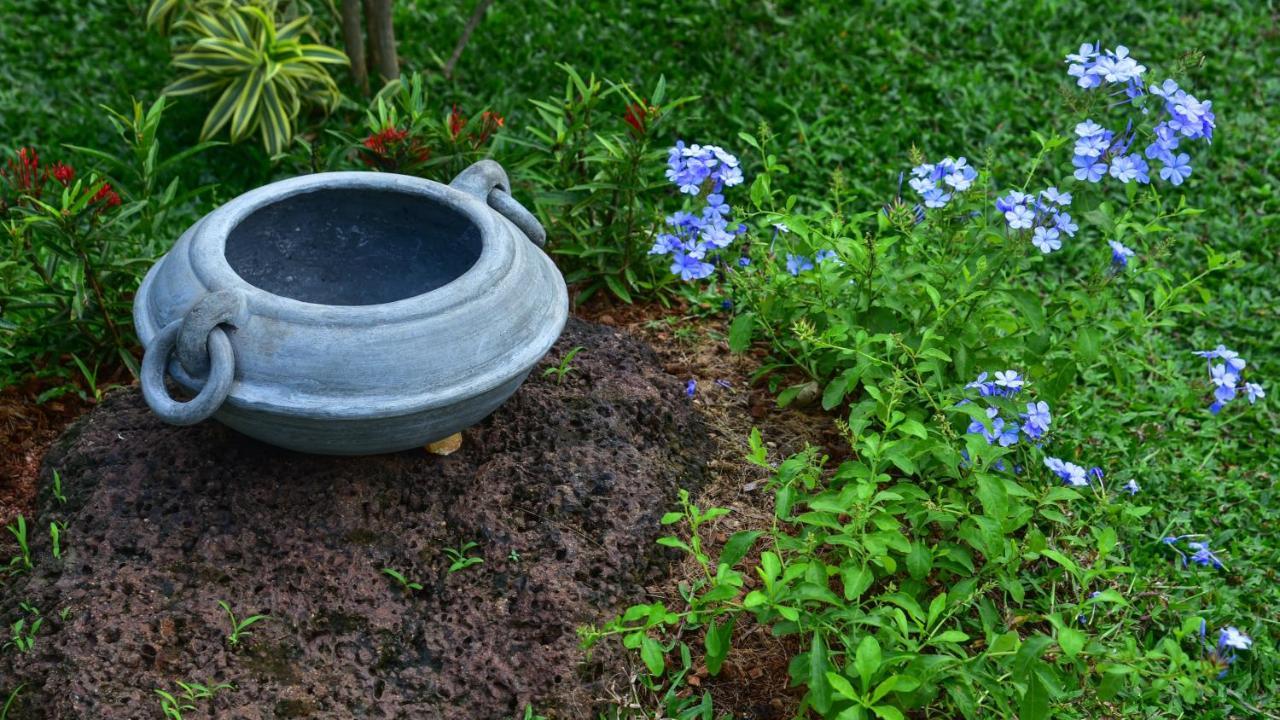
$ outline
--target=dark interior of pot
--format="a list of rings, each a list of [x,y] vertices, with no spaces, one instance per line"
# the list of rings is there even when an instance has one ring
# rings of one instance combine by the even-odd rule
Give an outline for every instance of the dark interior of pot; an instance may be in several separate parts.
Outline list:
[[[461,276],[478,260],[482,247],[481,230],[464,214],[423,196],[386,190],[332,188],[291,196],[254,211],[233,228],[226,240],[225,256],[232,269],[247,282],[270,293],[312,303],[349,306],[383,304],[431,292]]]

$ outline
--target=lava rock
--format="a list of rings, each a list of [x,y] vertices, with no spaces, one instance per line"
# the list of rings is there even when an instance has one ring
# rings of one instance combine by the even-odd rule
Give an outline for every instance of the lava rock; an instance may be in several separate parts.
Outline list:
[[[26,601],[46,618],[30,653],[0,653],[0,695],[25,684],[10,718],[159,718],[158,689],[180,694],[177,682],[232,683],[188,717],[251,718],[508,718],[520,716],[527,704],[558,717],[594,717],[611,678],[599,653],[586,664],[575,633],[581,625],[604,622],[663,576],[672,557],[654,543],[679,488],[699,486],[714,441],[683,393],[683,381],[663,373],[652,350],[625,333],[572,320],[542,366],[556,365],[571,347],[584,346],[561,382],[537,369],[503,408],[465,433],[462,449],[446,457],[420,451],[361,458],[310,456],[272,448],[210,421],[187,429],[165,425],[149,412],[136,388],[114,393],[62,435],[45,460],[38,517],[30,523],[36,569],[0,585],[0,609],[5,626],[23,615]],[[225,601],[238,617],[266,614],[234,648],[226,641],[231,623],[218,601]],[[452,572],[446,549],[477,543],[467,554],[484,561]],[[47,526],[64,522],[61,559],[52,558]],[[380,571],[392,567],[424,588],[407,592]],[[66,503],[54,498],[48,488],[54,470],[60,472]]]

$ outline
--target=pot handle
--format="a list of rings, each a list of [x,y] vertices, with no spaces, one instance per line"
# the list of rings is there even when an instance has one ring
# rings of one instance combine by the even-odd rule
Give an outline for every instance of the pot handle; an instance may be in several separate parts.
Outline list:
[[[144,398],[154,413],[167,423],[183,426],[195,424],[212,416],[228,397],[234,377],[235,359],[231,342],[222,325],[234,326],[244,321],[247,314],[247,304],[242,293],[230,289],[205,296],[196,303],[184,318],[172,321],[158,332],[144,353],[140,379]],[[208,373],[204,383],[195,398],[188,402],[174,401],[165,388],[165,377],[170,357],[175,351],[184,369],[193,376]]]
[[[496,162],[488,159],[478,161],[464,170],[450,183],[450,187],[460,190],[476,197],[507,219],[525,234],[527,238],[540,248],[545,246],[546,232],[535,216],[511,196],[509,179],[504,169]]]

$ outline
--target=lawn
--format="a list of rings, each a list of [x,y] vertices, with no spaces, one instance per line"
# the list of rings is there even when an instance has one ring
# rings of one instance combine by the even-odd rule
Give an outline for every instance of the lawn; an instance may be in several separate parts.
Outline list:
[[[457,130],[436,129],[433,163],[413,172],[442,181],[455,161],[490,154],[511,168],[517,197],[531,201],[550,232],[549,249],[576,286],[602,288],[585,306],[592,317],[640,312],[648,322],[678,325],[699,348],[753,349],[758,393],[788,403],[812,390],[822,397],[822,416],[852,426],[842,450],[743,451],[775,476],[776,497],[714,495],[738,516],[771,515],[784,497],[820,498],[854,477],[902,495],[879,511],[906,529],[905,550],[867,551],[862,599],[831,557],[817,587],[844,581],[843,617],[750,612],[753,622],[778,634],[828,639],[796,649],[786,711],[831,717],[976,716],[1210,718],[1279,717],[1280,500],[1276,496],[1280,423],[1272,398],[1209,412],[1208,370],[1194,352],[1224,344],[1248,360],[1247,379],[1272,390],[1280,339],[1280,32],[1280,7],[1271,2],[972,2],[810,3],[498,2],[486,13],[449,80],[440,73],[473,5],[400,1],[394,7],[402,70],[422,72],[431,123],[447,127],[450,108],[478,119],[485,108],[505,117],[503,131],[467,146]],[[145,2],[10,0],[0,16],[0,156],[31,146],[78,165],[95,162],[74,145],[125,158],[128,151],[102,106],[150,105],[174,77],[167,40],[144,28]],[[1085,113],[1102,112],[1067,76],[1066,54],[1092,42],[1125,46],[1140,60],[1211,102],[1218,122],[1211,143],[1196,144],[1190,178],[1155,197],[1073,181],[1069,150],[1046,151],[1037,135],[1070,137]],[[768,226],[786,218],[815,249],[821,237],[855,270],[863,238],[897,238],[881,251],[901,261],[880,295],[850,291],[842,270],[817,269],[827,279],[807,286],[781,270],[752,284],[674,282],[644,255],[664,214],[680,209],[681,197],[662,180],[666,151],[676,140],[720,146],[741,158],[745,183],[724,193],[752,227],[751,270],[775,259]],[[1084,499],[1024,501],[1016,475],[993,501],[982,456],[948,464],[966,443],[933,397],[979,400],[960,387],[982,370],[1022,367],[1054,407],[1054,427],[1082,465],[1102,465],[1109,483],[1136,482],[1142,489],[1127,501],[1097,490]],[[933,287],[961,287],[946,265],[985,270],[987,256],[965,255],[956,246],[1004,233],[1003,220],[968,222],[1008,190],[1057,184],[1094,206],[1075,215],[1093,244],[1121,238],[1139,251],[1129,268],[1087,270],[1085,250],[1069,246],[1057,265],[1018,250],[1018,272],[998,276],[1004,290],[1043,310],[1023,304],[976,301],[973,328],[925,311]],[[273,161],[253,139],[196,153],[163,176],[200,191],[131,234],[125,255],[147,264],[193,219],[249,188],[316,169],[355,169],[369,103],[336,68],[346,98],[332,114],[303,113],[303,142]],[[685,670],[715,663],[724,621],[744,606],[695,598],[725,581],[714,563],[672,620],[602,624],[602,644],[626,637],[646,676],[638,716],[718,717],[743,707],[702,709],[702,693],[682,676],[681,642],[694,648]],[[967,690],[903,681],[892,707],[843,695],[828,669],[857,680],[873,651],[861,638],[880,636],[873,656],[905,677],[923,673],[920,647],[890,646],[890,606],[920,605],[950,589],[959,639],[936,651]],[[29,403],[79,395],[91,406],[98,390],[69,359],[82,345],[55,346],[0,315],[2,378]],[[903,177],[921,160],[963,155],[982,170],[981,188],[918,230],[885,204],[916,202]],[[639,98],[607,97],[570,140],[550,148],[542,135],[552,111],[573,115],[582,89],[566,90],[566,68],[634,89]],[[814,529],[778,510],[772,523],[729,523],[797,567],[816,558]],[[210,98],[171,99],[159,135],[162,158],[196,144]],[[1220,679],[1200,666],[1196,618],[1206,618],[1210,647],[1222,626],[1238,627],[1254,640]],[[919,345],[881,378],[851,357],[861,329]],[[694,543],[702,518],[688,506],[669,520],[695,569],[709,560]],[[768,572],[762,547],[727,549],[722,536],[707,545],[742,560],[746,594]],[[656,124],[632,137],[622,118],[629,101],[647,101],[662,79]],[[969,515],[997,520],[1008,554],[963,527]],[[1112,590],[1120,600],[1081,611],[1088,640],[1073,622],[1079,592]],[[867,435],[916,443],[909,457],[867,451]],[[313,1],[319,41],[341,44],[326,2]],[[926,324],[964,336],[925,359]],[[1197,539],[1208,539],[1222,567],[1184,562]],[[627,149],[625,161],[599,160],[596,133]],[[127,379],[119,354],[106,354],[95,374]],[[121,272],[118,305],[126,306],[138,278]],[[755,336],[734,338],[735,318],[755,317]],[[625,271],[600,264],[626,246]],[[1010,463],[1042,464],[1028,445]],[[764,174],[774,185],[762,200],[752,182]],[[1034,637],[1053,637],[1056,649],[1032,651]]]

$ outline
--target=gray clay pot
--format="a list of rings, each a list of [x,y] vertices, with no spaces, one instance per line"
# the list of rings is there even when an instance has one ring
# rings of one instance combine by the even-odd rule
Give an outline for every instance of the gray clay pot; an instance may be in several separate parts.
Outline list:
[[[447,437],[481,420],[507,399],[557,339],[567,319],[568,301],[564,280],[540,247],[546,236],[534,217],[511,198],[506,173],[493,161],[480,161],[448,185],[394,174],[353,172],[315,174],[274,183],[235,198],[198,221],[148,273],[134,302],[134,324],[146,349],[141,378],[145,400],[162,419],[175,424],[194,424],[211,416],[242,433],[278,446],[313,453],[355,455],[399,451]],[[164,387],[166,373],[197,397],[186,403],[173,400]]]

